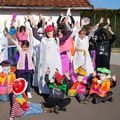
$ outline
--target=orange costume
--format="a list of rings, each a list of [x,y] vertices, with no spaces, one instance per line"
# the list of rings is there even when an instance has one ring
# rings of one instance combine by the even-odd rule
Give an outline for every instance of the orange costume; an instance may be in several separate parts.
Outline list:
[[[15,67],[11,68],[11,70],[8,74],[4,74],[2,71],[0,74],[0,95],[5,94],[10,94],[12,91],[12,84],[16,78],[14,71],[15,73],[15,68],[13,68]]]
[[[104,81],[97,79],[99,78],[94,78],[93,80],[89,94],[91,94],[95,93],[101,97],[105,97],[110,90],[111,84],[111,83],[110,79],[105,79]],[[100,82],[99,83],[99,81],[100,81]]]

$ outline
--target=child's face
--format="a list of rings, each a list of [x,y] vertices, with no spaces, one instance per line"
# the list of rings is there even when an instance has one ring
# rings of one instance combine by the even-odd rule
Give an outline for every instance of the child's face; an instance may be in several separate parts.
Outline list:
[[[105,80],[106,78],[106,74],[100,73],[98,73],[98,75],[100,79],[101,80]]]
[[[10,72],[11,68],[10,66],[4,66],[3,65],[2,70],[4,74],[8,74]]]
[[[22,47],[23,52],[24,51],[28,51],[29,47],[24,45]]]
[[[83,39],[86,37],[86,32],[82,30],[82,31],[79,32],[79,36],[82,40]]]

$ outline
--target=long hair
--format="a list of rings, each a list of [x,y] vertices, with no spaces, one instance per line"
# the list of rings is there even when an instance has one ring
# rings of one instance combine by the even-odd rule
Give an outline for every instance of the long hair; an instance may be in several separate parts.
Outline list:
[[[26,31],[26,27],[22,25],[23,26],[20,26],[19,32]]]

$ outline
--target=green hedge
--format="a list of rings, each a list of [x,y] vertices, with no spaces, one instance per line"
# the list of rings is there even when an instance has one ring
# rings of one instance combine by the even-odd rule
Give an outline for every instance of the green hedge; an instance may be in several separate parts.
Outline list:
[[[120,8],[119,10],[115,10],[101,9],[96,9],[92,10],[84,10],[80,11],[80,12],[81,17],[89,17],[91,20],[91,25],[93,25],[97,23],[99,21],[100,17],[104,17],[105,18],[105,22],[107,18],[110,18],[111,22],[111,26],[113,31],[114,31],[117,36],[117,40],[114,42],[113,47],[118,48],[120,48]]]

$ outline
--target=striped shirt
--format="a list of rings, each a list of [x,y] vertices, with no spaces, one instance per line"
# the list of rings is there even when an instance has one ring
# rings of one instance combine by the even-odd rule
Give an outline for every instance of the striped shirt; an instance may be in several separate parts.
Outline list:
[[[13,95],[12,102],[12,106],[11,110],[10,117],[13,118],[20,116],[22,116],[24,113],[25,112],[22,108],[18,101],[16,100],[17,96],[15,95]]]

